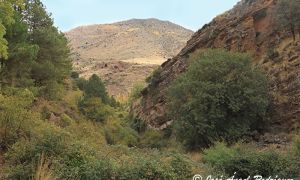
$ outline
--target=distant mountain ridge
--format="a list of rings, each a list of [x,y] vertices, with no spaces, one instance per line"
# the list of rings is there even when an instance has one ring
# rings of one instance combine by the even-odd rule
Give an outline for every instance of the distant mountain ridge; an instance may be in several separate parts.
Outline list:
[[[119,94],[128,93],[134,83],[142,83],[147,76],[159,65],[176,55],[186,44],[187,41],[194,32],[167,21],[163,21],[156,19],[132,19],[130,20],[109,24],[82,26],[76,28],[65,33],[70,42],[70,46],[72,50],[73,56],[74,68],[84,77],[88,77],[95,72],[107,81],[108,88],[111,94]],[[128,62],[131,65],[123,65]],[[130,66],[137,66],[135,69]]]

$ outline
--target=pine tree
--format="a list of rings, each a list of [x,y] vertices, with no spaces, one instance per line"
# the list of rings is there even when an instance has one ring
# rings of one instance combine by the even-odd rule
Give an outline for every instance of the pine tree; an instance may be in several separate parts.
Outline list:
[[[106,90],[105,86],[103,82],[97,75],[93,74],[89,79],[84,89],[84,90],[86,97],[90,98],[91,97],[96,97],[101,98],[103,103],[108,104],[109,102],[109,97]]]

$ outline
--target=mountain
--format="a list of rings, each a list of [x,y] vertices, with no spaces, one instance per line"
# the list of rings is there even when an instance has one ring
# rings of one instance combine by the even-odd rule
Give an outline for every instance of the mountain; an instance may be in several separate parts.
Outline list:
[[[155,19],[133,19],[131,20],[110,24],[83,26],[76,28],[65,33],[69,40],[73,55],[74,68],[79,72],[81,76],[86,78],[95,73],[101,76],[107,83],[109,92],[114,95],[123,94],[127,94],[135,83],[143,83],[145,78],[151,74],[151,72],[169,58],[175,56],[186,43],[193,33],[192,31],[167,21],[162,21]]]
[[[270,108],[272,123],[270,127],[273,131],[277,130],[288,131],[299,128],[300,116],[300,76],[299,72],[300,68],[300,41],[298,36],[295,42],[291,33],[276,30],[276,26],[274,20],[274,9],[276,4],[276,0],[242,0],[231,10],[219,16],[196,32],[177,56],[162,64],[160,73],[155,77],[157,78],[155,87],[149,86],[143,90],[140,102],[136,102],[133,108],[133,113],[137,118],[146,122],[148,126],[157,129],[165,129],[173,120],[166,118],[166,92],[169,86],[181,73],[185,72],[188,66],[187,60],[190,54],[199,49],[212,48],[222,48],[236,52],[246,52],[253,55],[253,64],[261,67],[268,76],[270,80],[270,86],[272,105]]]

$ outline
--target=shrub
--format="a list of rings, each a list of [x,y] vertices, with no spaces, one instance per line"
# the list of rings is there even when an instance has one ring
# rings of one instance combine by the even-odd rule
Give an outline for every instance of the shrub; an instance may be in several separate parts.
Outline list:
[[[273,49],[269,49],[267,52],[267,54],[268,58],[274,61],[278,56],[279,58],[279,54],[278,51],[277,51]]]
[[[15,143],[19,138],[29,136],[32,128],[34,127],[36,123],[35,121],[39,119],[39,115],[37,113],[33,112],[28,109],[30,107],[33,100],[33,95],[29,90],[19,91],[9,92],[8,95],[4,95],[0,94],[0,149],[7,149],[11,145]]]
[[[129,118],[129,122],[131,127],[132,128],[139,133],[145,132],[147,128],[147,124],[142,120],[136,117],[132,114],[130,114],[128,118]]]
[[[103,103],[101,99],[99,98],[95,98],[95,97],[93,98],[85,98],[80,102],[79,103],[79,108],[82,113],[88,118],[96,122],[103,122],[108,119],[108,117],[112,116],[114,112],[114,109],[111,107]]]
[[[26,177],[30,178],[33,176],[35,167],[37,166],[37,163],[43,153],[47,157],[55,157],[64,152],[68,141],[66,141],[68,135],[59,128],[49,124],[39,121],[41,122],[31,129],[30,139],[28,138],[21,138],[14,144],[10,147],[5,156],[6,160],[6,168],[8,172],[10,179],[21,179]]]
[[[205,150],[204,153],[203,161],[211,167],[211,173],[222,175],[222,174],[228,177],[235,175],[235,178],[248,178],[248,176],[254,177],[256,175],[260,175],[264,177],[264,178],[277,175],[282,178],[294,178],[298,176],[299,169],[295,171],[295,165],[299,167],[299,162],[298,164],[290,157],[275,151],[271,149],[264,150],[260,150],[256,149],[250,145],[237,145],[233,147],[228,147],[222,143],[218,143],[215,147]]]
[[[130,93],[128,103],[129,101],[129,106],[132,106],[133,102],[140,98],[142,95],[141,93],[144,88],[144,85],[140,84],[136,84],[138,85],[135,85],[132,89]]]
[[[75,71],[71,72],[71,77],[74,79],[78,79],[79,77],[79,73]]]
[[[83,78],[79,78],[75,80],[77,85],[80,90],[84,91],[84,89],[88,81]]]
[[[190,59],[190,64],[187,72],[179,77],[171,86],[168,93],[168,115],[174,122],[175,133],[184,143],[189,148],[201,148],[210,146],[213,141],[224,139],[229,142],[234,142],[245,135],[252,130],[260,130],[263,124],[268,104],[268,85],[266,76],[258,69],[251,66],[251,58],[244,54],[227,52],[222,50],[202,50],[193,54]]]
[[[151,87],[156,87],[158,85],[160,77],[162,70],[162,69],[160,66],[158,69],[154,70],[152,74],[148,77],[146,78],[146,82],[150,84],[148,85]]]
[[[58,83],[59,82],[53,81],[48,81],[45,86],[41,89],[40,94],[42,96],[48,99],[49,100],[60,100],[62,97],[64,93],[65,89],[63,85]]]
[[[134,151],[135,157],[131,159],[131,163],[126,163],[126,165],[118,168],[118,172],[117,179],[175,179],[173,180],[190,179],[191,177],[191,164],[184,157],[177,154],[165,154],[160,152],[155,153],[151,152],[146,152],[148,156],[145,156],[139,152]],[[158,156],[157,153],[161,153]]]
[[[139,144],[139,147],[146,148],[157,148],[159,149],[166,146],[167,143],[163,136],[163,133],[159,131],[148,129],[150,130],[145,131],[141,136]]]
[[[117,145],[115,144],[128,146],[132,147],[137,145],[138,140],[138,136],[136,132],[132,129],[127,126],[128,125],[122,124],[123,123],[119,120],[109,120],[105,126],[104,125],[105,133],[105,137],[108,144],[113,145]]]
[[[95,150],[83,144],[79,143],[74,143],[67,147],[63,153],[59,156],[53,160],[54,170],[59,179],[89,179],[93,180],[100,179],[112,179],[113,175],[113,169],[112,165],[108,159],[97,154]]]

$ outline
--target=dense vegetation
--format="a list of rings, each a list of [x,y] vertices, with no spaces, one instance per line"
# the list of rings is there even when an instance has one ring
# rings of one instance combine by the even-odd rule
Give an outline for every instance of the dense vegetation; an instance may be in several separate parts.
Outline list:
[[[200,148],[209,147],[214,141],[225,140],[228,142],[233,142],[241,138],[246,135],[251,131],[258,130],[263,126],[268,103],[268,87],[267,79],[261,71],[251,65],[251,58],[244,54],[226,52],[222,50],[203,50],[193,54],[190,59],[190,67],[187,72],[175,81],[169,90],[169,100],[168,102],[170,118],[175,121],[175,132],[178,137],[182,139],[189,148]]]
[[[236,173],[234,177],[243,178],[257,174],[267,177],[277,175],[283,178],[300,178],[300,140],[296,138],[293,145],[280,151],[272,148],[253,144],[234,143],[255,132],[263,130],[268,103],[268,84],[267,79],[260,70],[250,64],[251,58],[244,54],[232,53],[221,50],[202,50],[191,55],[189,69],[169,88],[169,117],[174,120],[174,125],[163,132],[147,128],[146,123],[128,115],[127,110],[140,97],[143,86],[139,85],[134,88],[127,103],[121,104],[108,95],[104,82],[97,75],[93,75],[87,80],[80,78],[78,73],[72,71],[67,41],[63,34],[53,25],[53,21],[40,0],[0,0],[0,160],[4,159],[3,165],[0,161],[0,179],[34,179],[39,180],[50,179],[191,179],[194,174],[210,175],[229,177]],[[149,79],[150,88],[157,86],[162,69],[157,69]],[[196,158],[182,147],[182,143],[188,149],[202,149],[203,152],[194,152],[201,158]],[[281,0],[278,7],[288,1]]]
[[[1,62],[0,75],[0,155],[4,162],[4,166],[0,163],[0,178],[11,179],[141,179],[184,179],[192,176],[192,162],[188,157],[176,152],[161,151],[150,147],[160,147],[156,141],[161,133],[150,131],[141,136],[134,130],[130,126],[125,108],[106,92],[105,84],[98,76],[94,75],[88,80],[80,79],[77,72],[72,72],[66,37],[53,26],[53,22],[42,3],[38,0],[29,0],[23,1],[5,0],[0,2],[0,58]]]

